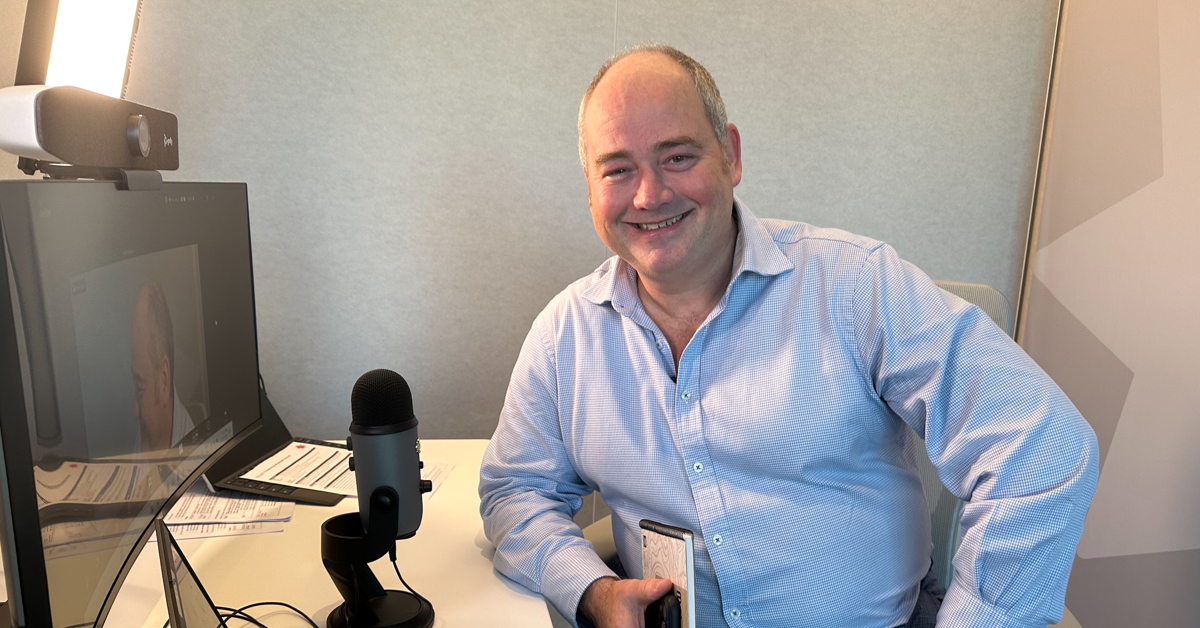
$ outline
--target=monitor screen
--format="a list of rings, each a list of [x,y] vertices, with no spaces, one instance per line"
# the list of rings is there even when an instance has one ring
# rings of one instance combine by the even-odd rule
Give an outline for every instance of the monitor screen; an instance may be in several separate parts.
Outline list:
[[[243,184],[167,183],[158,191],[123,191],[111,183],[62,181],[0,181],[0,221],[4,233],[7,298],[1,300],[0,334],[15,343],[15,353],[0,357],[0,435],[3,439],[5,483],[6,570],[20,589],[13,592],[24,625],[38,625],[47,611],[54,627],[92,625],[101,620],[155,518],[206,462],[259,418],[258,369],[246,188]],[[38,552],[27,548],[36,539]]]

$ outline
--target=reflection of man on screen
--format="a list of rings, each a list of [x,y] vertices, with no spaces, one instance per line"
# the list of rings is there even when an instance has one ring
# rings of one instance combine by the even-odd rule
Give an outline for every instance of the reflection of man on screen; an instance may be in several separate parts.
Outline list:
[[[168,305],[161,289],[156,283],[146,283],[141,289],[134,309],[132,335],[132,372],[134,383],[134,414],[140,425],[142,451],[164,450],[177,443],[194,428],[194,423],[179,398],[174,386],[175,363],[174,348],[174,334]]]

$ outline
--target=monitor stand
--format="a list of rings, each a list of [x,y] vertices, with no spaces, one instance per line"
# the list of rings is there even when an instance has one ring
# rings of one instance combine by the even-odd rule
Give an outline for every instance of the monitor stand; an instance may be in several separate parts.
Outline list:
[[[203,586],[162,519],[158,517],[153,524],[159,551],[160,563],[170,624],[171,628],[215,628],[222,625],[222,619]],[[8,600],[0,603],[0,628],[15,628]]]
[[[221,617],[211,599],[162,519],[158,518],[154,523],[169,619],[171,628],[212,628],[223,625]]]

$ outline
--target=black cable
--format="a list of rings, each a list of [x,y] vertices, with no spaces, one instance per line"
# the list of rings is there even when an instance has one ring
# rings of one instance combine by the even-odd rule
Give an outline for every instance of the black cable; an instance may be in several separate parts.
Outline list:
[[[249,614],[233,608],[221,606],[214,607],[219,611],[226,611],[226,613],[221,616],[222,621],[234,618],[239,619],[253,624],[259,628],[267,628],[267,626]]]
[[[227,620],[235,616],[234,614],[222,615],[218,612],[218,618],[220,622],[218,628],[228,628]],[[254,623],[261,628],[268,628],[265,626],[258,622],[248,615],[242,614],[249,619],[250,622]],[[170,624],[170,617],[163,623],[163,628],[169,628]],[[219,609],[224,607],[215,607]]]
[[[314,628],[320,628],[309,616],[296,607],[286,603],[280,602],[257,602],[234,609],[234,613],[242,613],[251,608],[266,606],[277,606],[284,607],[291,610],[305,620],[308,624]]]
[[[268,628],[264,623],[244,611],[252,608],[266,606],[280,606],[291,610],[302,618],[313,628],[320,628],[315,622],[302,611],[294,606],[281,602],[258,602],[238,608],[219,606],[214,607],[219,611],[225,611],[223,614],[219,612],[220,628],[228,628],[228,619],[239,619],[252,624],[259,628]],[[163,628],[169,628],[170,618],[164,623]]]
[[[394,543],[393,544],[389,551],[389,557],[394,568],[395,572],[401,583],[412,595],[431,607],[433,606],[429,601],[416,591],[405,581],[400,572],[396,560],[396,547]]]

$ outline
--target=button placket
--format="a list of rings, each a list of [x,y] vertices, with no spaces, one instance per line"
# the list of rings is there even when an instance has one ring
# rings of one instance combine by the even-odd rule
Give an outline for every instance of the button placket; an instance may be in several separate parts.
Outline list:
[[[692,487],[696,505],[696,513],[701,529],[694,531],[708,539],[713,550],[725,543],[722,535],[706,536],[705,530],[728,529],[727,513],[719,506],[723,503],[720,495],[719,480],[716,476],[703,430],[702,414],[698,376],[703,349],[703,341],[707,329],[701,328],[679,363],[676,373],[675,419],[679,428],[680,448],[685,461],[691,459],[693,474],[687,478]],[[710,552],[714,568],[720,573],[739,574],[737,554],[730,550]],[[728,596],[721,596],[726,600],[743,600],[743,584],[735,576],[728,580]],[[742,609],[735,609],[726,616],[739,621]]]

